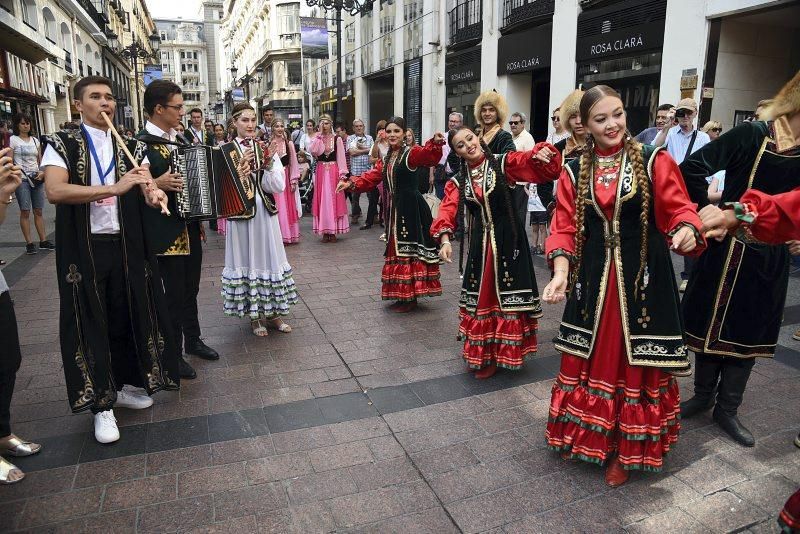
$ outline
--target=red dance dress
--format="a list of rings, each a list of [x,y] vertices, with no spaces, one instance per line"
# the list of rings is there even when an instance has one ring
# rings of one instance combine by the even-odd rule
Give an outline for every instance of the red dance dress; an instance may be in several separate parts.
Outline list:
[[[608,280],[594,347],[588,359],[563,351],[560,370],[553,387],[546,433],[547,444],[555,450],[571,453],[570,457],[602,465],[616,452],[624,470],[660,471],[663,465],[663,457],[678,440],[680,395],[676,378],[660,368],[630,365],[627,357],[614,257],[612,253]],[[701,228],[700,220],[689,198],[678,167],[667,153],[659,153],[654,156],[651,188],[656,226],[661,233],[670,236],[680,225],[688,224],[697,229]],[[565,169],[558,181],[557,205],[546,246],[549,259],[561,253],[569,257],[575,252],[575,217],[576,191],[571,177]],[[592,179],[596,203],[609,220],[613,220],[616,203],[619,168],[617,164],[611,187],[606,187]],[[594,149],[599,156],[608,156],[620,150],[615,148],[606,152]],[[694,254],[698,254],[703,248],[699,242]],[[595,177],[600,172],[609,173],[595,168]],[[674,286],[674,278],[666,288]],[[595,209],[587,203],[586,210]]]
[[[517,255],[513,258],[501,255],[506,244],[513,250],[516,245],[509,243],[496,243],[501,239],[505,242],[513,240],[510,225],[520,222],[510,220],[502,192],[493,183],[494,172],[484,159],[470,167],[471,182],[465,188],[465,204],[474,221],[469,238],[469,254],[464,274],[459,310],[459,340],[465,342],[462,355],[469,368],[480,369],[492,365],[511,370],[520,369],[526,358],[536,353],[538,320],[541,315],[541,308],[527,239],[523,225],[518,225]],[[552,145],[540,143],[530,152],[509,152],[499,157],[504,159],[505,180],[512,188],[516,182],[545,183],[552,182],[558,175],[561,164],[560,155],[545,166],[531,157],[544,145],[557,152]],[[446,183],[444,198],[430,232],[437,238],[446,233],[451,234],[455,231],[459,204],[459,175]],[[502,257],[501,264],[496,261],[494,244]],[[486,199],[487,182],[490,198]],[[483,225],[484,219],[492,223]]]
[[[755,240],[766,243],[775,244],[782,244],[791,240],[800,240],[800,188],[785,193],[772,195],[750,188],[737,202],[725,204],[734,209],[738,218],[746,224],[747,229]]]
[[[442,294],[437,244],[429,234],[432,218],[430,209],[418,190],[417,168],[435,166],[441,158],[441,145],[429,141],[423,146],[403,147],[389,150],[387,167],[384,173],[384,160],[378,161],[375,167],[363,174],[352,178],[352,191],[367,192],[385,181],[389,199],[386,215],[387,244],[381,278],[382,286],[381,293],[382,299],[409,302],[421,297],[437,296]]]

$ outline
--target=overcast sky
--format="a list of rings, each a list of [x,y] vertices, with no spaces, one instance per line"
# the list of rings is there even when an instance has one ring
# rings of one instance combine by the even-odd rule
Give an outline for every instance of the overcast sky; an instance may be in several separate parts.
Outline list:
[[[199,10],[200,0],[146,0],[147,5],[153,18],[174,18],[179,17],[196,20],[199,18]]]

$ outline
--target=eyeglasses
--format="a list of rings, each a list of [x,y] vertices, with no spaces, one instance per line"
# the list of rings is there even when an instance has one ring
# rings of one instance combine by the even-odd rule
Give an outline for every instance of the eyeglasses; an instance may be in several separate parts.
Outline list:
[[[715,132],[720,133],[722,132],[722,128],[712,128],[711,131]]]
[[[520,124],[521,121],[509,121],[509,125],[511,126],[515,126],[519,124]]]
[[[184,109],[184,105],[183,104],[179,105],[176,105],[164,104],[163,107],[166,107],[175,109],[179,111]]]

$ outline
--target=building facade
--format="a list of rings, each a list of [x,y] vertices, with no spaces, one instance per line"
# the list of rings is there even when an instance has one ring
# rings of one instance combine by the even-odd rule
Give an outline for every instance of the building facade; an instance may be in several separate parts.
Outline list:
[[[209,115],[209,101],[209,82],[207,44],[204,39],[204,22],[200,21],[179,19],[155,19],[155,25],[161,38],[160,53],[163,78],[174,82],[181,87],[186,109],[199,108],[203,110],[205,115]]]
[[[299,18],[301,14],[301,3],[283,0],[225,0],[223,8],[222,41],[226,55],[225,60],[226,100],[229,107],[236,102],[246,99],[259,110],[267,106],[273,107],[276,114],[294,125],[299,125],[303,117],[303,93]],[[231,68],[235,68],[236,76],[232,75]]]
[[[372,124],[395,113],[405,116],[410,126],[426,137],[446,127],[448,113],[455,110],[464,114],[467,124],[474,124],[473,104],[480,91],[495,90],[507,97],[510,109],[530,116],[528,127],[536,139],[543,139],[549,130],[551,113],[574,87],[607,84],[619,91],[627,107],[629,128],[636,132],[652,124],[657,106],[692,96],[700,105],[700,122],[718,119],[726,130],[751,114],[760,99],[771,97],[800,67],[800,6],[793,0],[368,0],[358,14],[345,16],[343,50],[343,92],[353,91],[354,114]],[[325,111],[335,93],[335,53],[331,59],[305,63],[307,91],[311,96],[310,114]]]

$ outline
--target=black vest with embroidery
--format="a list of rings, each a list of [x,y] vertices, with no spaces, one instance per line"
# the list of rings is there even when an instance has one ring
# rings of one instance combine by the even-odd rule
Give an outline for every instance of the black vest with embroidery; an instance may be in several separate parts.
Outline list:
[[[419,191],[417,170],[410,167],[408,161],[410,149],[405,147],[400,149],[400,153],[396,158],[390,172],[388,167],[383,169],[384,183],[392,195],[392,206],[391,221],[389,227],[390,237],[394,235],[397,255],[403,257],[412,257],[429,264],[436,264],[440,263],[437,244],[430,234],[430,228],[433,220],[430,208]],[[387,240],[386,254],[389,253],[388,244],[391,240]]]
[[[498,175],[485,160],[479,169],[482,176],[480,185],[483,193],[483,203],[477,199],[469,176],[464,185],[464,204],[467,208],[470,221],[469,252],[463,275],[462,289],[459,304],[470,312],[476,312],[487,249],[491,248],[494,267],[494,284],[502,312],[529,312],[538,317],[542,312],[528,241],[524,226],[516,217],[514,208],[509,209],[507,200],[496,180],[506,178]],[[458,188],[463,178],[460,173],[452,179]],[[515,241],[512,225],[517,227]],[[498,155],[502,165],[506,158]]]
[[[623,153],[621,177],[616,181],[617,193],[612,219],[608,220],[595,200],[592,175],[586,199],[583,231],[585,238],[580,269],[574,286],[569,294],[559,332],[554,342],[557,349],[584,358],[591,358],[597,341],[596,336],[607,292],[616,291],[619,298],[623,332],[610,334],[623,336],[627,360],[632,365],[688,370],[687,350],[684,342],[682,320],[679,310],[680,303],[672,263],[666,241],[656,226],[652,194],[649,211],[646,266],[639,284],[639,292],[635,295],[635,281],[640,265],[641,235],[641,192],[637,186],[631,163]],[[652,184],[652,165],[658,150],[646,144],[643,148],[643,158]],[[580,169],[580,159],[576,159],[565,167],[576,188]],[[609,270],[614,268],[617,276],[617,287],[608,287]]]
[[[168,217],[156,210],[146,211],[143,215],[143,222],[150,238],[148,244],[156,255],[167,256],[183,256],[191,254],[187,226],[185,220],[178,216],[176,197],[175,192],[166,192],[168,199],[168,205],[171,213]],[[137,140],[146,144],[147,148],[146,154],[150,165],[150,173],[153,178],[158,178],[170,170],[170,147],[164,140],[150,134],[144,129],[137,134]]]

